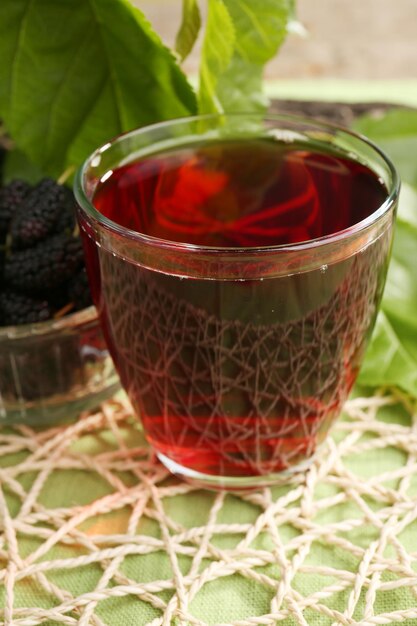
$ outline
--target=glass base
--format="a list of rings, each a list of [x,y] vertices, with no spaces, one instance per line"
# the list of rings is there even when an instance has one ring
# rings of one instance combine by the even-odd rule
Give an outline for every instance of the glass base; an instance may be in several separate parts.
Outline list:
[[[1,403],[2,399],[0,395],[0,426],[7,425],[25,424],[31,427],[49,427],[54,425],[67,424],[74,422],[84,412],[98,409],[101,403],[110,398],[120,391],[120,383],[114,372],[100,385],[91,385],[82,390],[78,394],[73,390],[65,394],[57,394],[51,397],[31,402],[11,403]]]
[[[307,470],[315,460],[317,453],[317,449],[311,457],[300,463],[280,472],[263,475],[234,477],[236,476],[221,476],[206,474],[199,472],[183,466],[170,459],[160,452],[156,451],[157,457],[168,470],[173,474],[192,484],[206,489],[234,491],[249,490],[253,490],[265,487],[285,484],[294,474],[301,473]]]

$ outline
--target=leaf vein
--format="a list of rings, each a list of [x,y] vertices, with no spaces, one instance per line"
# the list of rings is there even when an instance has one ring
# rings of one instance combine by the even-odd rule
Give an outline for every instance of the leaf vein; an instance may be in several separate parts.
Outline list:
[[[95,0],[89,0],[94,17],[98,26],[98,30],[101,41],[106,54],[107,66],[108,66],[110,75],[112,79],[110,82],[115,102],[120,133],[124,130],[122,112],[123,108],[121,102],[122,99],[120,94],[118,94],[118,87],[117,74],[111,61],[111,56],[108,49],[107,43],[103,34],[103,26],[100,20],[94,5]]]
[[[52,136],[53,136],[52,130],[54,126],[54,122],[56,119],[57,109],[59,102],[59,98],[66,84],[66,80],[69,76],[73,68],[76,64],[86,41],[91,35],[88,25],[82,43],[79,47],[76,54],[72,57],[71,62],[66,69],[65,74],[58,89],[54,94],[51,102],[46,131],[46,153],[49,154],[49,150]]]
[[[18,60],[22,47],[22,42],[24,38],[27,26],[28,16],[34,0],[28,0],[26,8],[23,13],[22,20],[17,39],[16,49],[13,55],[10,78],[10,106],[9,110],[10,118],[13,119],[14,103],[15,103],[17,87],[16,88],[17,74],[17,68]]]
[[[243,0],[240,0],[240,3],[242,10],[247,16],[252,23],[255,29],[259,34],[263,41],[266,46],[269,46],[269,41],[267,33],[263,28],[261,24],[252,10],[247,6]]]

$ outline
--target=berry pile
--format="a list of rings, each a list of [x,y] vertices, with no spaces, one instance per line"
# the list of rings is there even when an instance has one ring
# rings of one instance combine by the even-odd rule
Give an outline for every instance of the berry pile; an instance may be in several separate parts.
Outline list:
[[[0,188],[0,326],[40,322],[85,308],[92,303],[86,275],[81,240],[75,233],[76,226],[73,194],[69,189],[46,177],[34,186],[17,179]]]

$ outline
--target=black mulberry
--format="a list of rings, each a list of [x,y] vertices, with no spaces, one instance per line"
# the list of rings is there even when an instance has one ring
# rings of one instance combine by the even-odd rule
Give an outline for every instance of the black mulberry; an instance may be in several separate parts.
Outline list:
[[[22,203],[19,210],[12,219],[10,231],[13,248],[28,248],[43,240],[51,234],[64,231],[68,228],[72,228],[74,223],[74,198],[72,192],[64,186],[60,185],[51,179],[45,178],[33,188]]]
[[[83,265],[83,251],[80,239],[62,233],[53,236],[29,249],[12,251],[6,261],[4,269],[4,277],[8,284],[15,289],[29,293],[35,293],[53,289],[70,279]]]
[[[21,180],[16,179],[0,189],[0,242],[4,240],[8,231],[10,223],[13,217],[19,210],[24,200],[27,196],[31,188],[29,184]]]
[[[71,190],[50,179],[43,179],[35,187],[17,179],[0,189],[0,326],[39,322],[88,307],[92,302],[84,266],[84,259],[81,241],[75,234],[75,201]]]
[[[48,320],[51,316],[51,311],[47,301],[40,299],[31,297],[24,294],[14,292],[9,290],[0,293],[0,323],[5,326],[26,324],[40,322]]]
[[[68,300],[74,304],[74,310],[78,311],[91,305],[92,303],[92,299],[85,267],[70,280],[68,286]]]
[[[54,232],[55,233],[67,232],[69,234],[73,233],[75,227],[76,221],[75,201],[73,193],[67,187],[63,187],[67,196],[67,200],[65,204],[62,205],[62,209],[59,214],[57,222],[55,227]]]

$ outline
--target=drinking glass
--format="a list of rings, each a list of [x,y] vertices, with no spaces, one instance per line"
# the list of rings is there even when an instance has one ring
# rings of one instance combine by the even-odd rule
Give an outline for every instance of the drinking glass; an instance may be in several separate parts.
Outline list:
[[[34,323],[0,328],[0,426],[22,423],[32,426],[52,425],[76,419],[82,411],[92,410],[119,390],[120,384],[103,336],[95,308],[91,306],[61,318]]]
[[[217,488],[245,488],[272,484],[285,473],[305,468],[311,461],[339,414],[357,376],[376,317],[387,272],[399,186],[398,174],[384,153],[362,136],[326,123],[285,115],[262,116],[253,114],[197,117],[167,122],[136,130],[116,138],[94,152],[80,169],[75,184],[80,226],[85,246],[89,276],[103,331],[122,383],[142,423],[147,438],[161,461],[174,473],[205,486]],[[276,245],[270,237],[266,245],[198,245],[192,233],[179,242],[129,228],[104,215],[95,207],[95,193],[115,171],[132,163],[163,157],[183,147],[217,146],[228,140],[249,148],[236,165],[238,179],[249,194],[248,172],[259,181],[264,176],[269,163],[251,156],[252,141],[268,139],[289,146],[296,141],[300,154],[335,153],[355,163],[381,184],[382,199],[371,212],[349,226],[318,237]],[[332,190],[335,216],[352,190],[343,185]],[[131,200],[126,194],[114,199],[113,215],[123,215]],[[302,176],[300,195],[306,182]],[[359,200],[366,203],[366,192]]]

